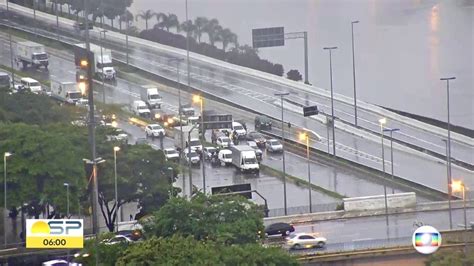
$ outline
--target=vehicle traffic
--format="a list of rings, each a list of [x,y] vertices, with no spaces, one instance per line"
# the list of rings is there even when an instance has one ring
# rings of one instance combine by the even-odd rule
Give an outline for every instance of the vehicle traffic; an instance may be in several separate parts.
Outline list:
[[[232,163],[240,172],[245,173],[259,173],[260,168],[256,157],[255,150],[249,146],[245,145],[237,145],[229,147],[232,152]]]
[[[23,68],[27,68],[29,66],[36,68],[43,66],[47,70],[49,63],[48,54],[46,53],[44,45],[29,41],[25,41],[23,42],[18,42],[15,44],[15,48],[16,62],[21,63]]]
[[[142,85],[140,89],[140,96],[141,100],[145,102],[151,110],[152,109],[160,109],[163,101],[157,87],[153,85]]]

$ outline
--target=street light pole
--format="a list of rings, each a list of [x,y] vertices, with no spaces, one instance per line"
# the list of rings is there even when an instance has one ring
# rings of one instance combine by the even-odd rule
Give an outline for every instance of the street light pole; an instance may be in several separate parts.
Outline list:
[[[306,142],[306,146],[307,164],[307,170],[308,178],[309,186],[308,184],[309,190],[309,210],[311,214],[312,212],[312,192],[311,181],[310,162],[309,143],[309,136],[306,132],[300,134],[300,140],[305,140]]]
[[[325,47],[322,49],[327,50],[329,50],[329,55],[330,79],[331,99],[331,109],[332,123],[332,127],[333,147],[333,155],[335,158],[336,154],[336,147],[335,132],[335,128],[334,109],[334,101],[333,88],[332,69],[332,50],[337,49],[337,47]]]
[[[452,213],[451,200],[451,196],[449,195],[449,191],[451,191],[450,180],[450,170],[448,162],[448,159],[446,164],[447,166],[447,176],[448,194],[448,203],[449,215],[450,229],[452,229],[453,228],[452,223]],[[447,140],[444,139],[441,141],[445,142],[446,150],[446,157],[448,158],[448,144]]]
[[[201,122],[200,120],[201,134],[200,138],[202,145],[204,142],[204,136],[205,132],[204,127],[203,105],[203,97],[199,95],[194,95],[193,97],[193,101],[196,102],[198,102],[200,104]],[[205,195],[206,191],[206,176],[204,160],[204,156],[202,156],[201,165],[202,163],[202,168],[203,188],[203,192]]]
[[[11,28],[8,29],[9,37],[9,41],[10,55],[11,59],[10,57],[11,68],[12,78],[13,88],[15,85],[15,77],[14,61],[13,49],[12,45],[12,41]],[[7,2],[8,4],[8,1]]]
[[[278,96],[280,96],[281,100],[281,128],[282,134],[281,132],[282,148],[282,156],[283,184],[284,204],[284,209],[285,217],[287,214],[287,201],[286,180],[286,170],[285,159],[284,130],[284,114],[283,97],[289,95],[288,91],[284,93],[277,93],[273,95]]]
[[[381,118],[383,119],[379,119],[381,136],[382,157],[382,163],[383,175],[385,175],[385,168],[384,149],[384,131],[383,126],[386,122],[386,118]],[[385,208],[385,212],[387,228],[388,228],[388,208],[387,191],[385,183],[384,184],[384,194]]]
[[[103,102],[105,105],[106,101],[106,97],[105,92],[106,94],[105,85],[105,74],[103,68],[104,67],[103,64],[103,40],[105,40],[105,33],[108,31],[106,30],[102,30],[99,32],[100,42],[100,46],[101,60],[100,60],[102,72],[102,80],[103,98]],[[102,40],[102,32],[104,36]]]
[[[186,33],[186,52],[187,70],[187,84],[189,88],[190,86],[190,68],[189,47],[189,30],[187,30]],[[188,22],[188,0],[185,0],[185,18],[187,24]]]
[[[7,157],[11,156],[12,154],[9,152],[5,152],[4,155],[4,247],[6,248],[7,243],[6,228],[8,211],[7,210]]]
[[[394,167],[393,150],[393,132],[399,131],[401,129],[397,128],[393,128],[389,129],[384,129],[384,133],[386,131],[390,132],[390,143],[391,161],[391,172],[392,182],[394,179]],[[392,188],[392,194],[394,194],[394,188]]]
[[[58,42],[60,38],[59,35],[60,37],[59,30],[59,20],[58,7],[58,3],[56,0],[54,7],[55,5],[56,21],[56,30],[57,38]]]
[[[450,80],[454,80],[457,78],[455,77],[449,77],[445,78],[440,78],[441,81],[446,81],[447,89],[447,130],[448,132],[447,137],[448,135],[447,144],[447,156],[448,178],[448,195],[449,199],[448,203],[450,203],[450,200],[452,196],[452,185],[451,187],[452,181],[451,159],[451,133],[450,112],[450,101],[449,82]],[[451,216],[451,211],[450,213],[450,218]]]
[[[355,74],[356,76],[355,65],[354,44],[354,24],[356,24],[360,22],[358,21],[352,21],[351,24],[352,42],[352,57],[353,75],[353,80],[354,98],[354,106],[355,124],[356,128],[357,126],[357,106],[356,85],[356,79]]]
[[[115,202],[116,206],[115,215],[116,228],[116,232],[118,232],[118,213],[119,207],[118,198],[118,194],[117,175],[117,152],[120,151],[120,147],[116,146],[113,148],[114,154],[114,171],[115,189]]]
[[[452,181],[452,190],[453,192],[460,191],[462,192],[463,204],[464,223],[463,225],[465,232],[464,236],[463,234],[464,240],[464,254],[466,257],[467,251],[467,240],[468,228],[467,221],[466,202],[466,198],[465,191],[466,189],[465,184],[463,181],[459,180],[460,181]]]

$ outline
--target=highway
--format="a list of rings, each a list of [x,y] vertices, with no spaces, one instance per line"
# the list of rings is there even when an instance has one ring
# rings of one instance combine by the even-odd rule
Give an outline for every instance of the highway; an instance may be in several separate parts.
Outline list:
[[[315,162],[311,162],[313,183],[329,190],[335,191],[342,195],[353,196],[379,195],[383,193],[383,182],[373,178],[368,178],[367,174],[326,165]],[[39,76],[43,79],[48,79],[48,74],[52,78],[66,81],[74,80],[75,74],[71,56],[66,52],[59,52],[53,49],[48,49],[51,55],[49,73],[42,69],[36,70],[27,70],[34,76]],[[128,105],[139,96],[139,86],[119,78],[115,87],[109,87],[105,90],[106,94],[106,102]],[[268,200],[271,209],[282,209],[282,184],[280,179],[272,177],[270,181],[262,183],[271,188],[274,193],[263,193]],[[287,173],[305,180],[307,178],[305,158],[287,152]],[[162,93],[165,100],[164,108],[172,112],[177,112],[178,101],[176,90],[168,87],[163,89]],[[207,99],[205,107],[225,111],[228,107],[237,118],[247,119],[249,129],[253,128],[252,114],[237,109],[214,103],[207,105]],[[227,180],[212,177],[227,175],[232,176],[233,172],[223,172],[219,169],[214,171],[208,171],[207,183],[209,192],[210,187],[229,183],[233,180]],[[288,189],[290,207],[307,206],[307,193],[302,193]],[[275,169],[281,169],[281,155],[265,155],[263,163]],[[332,198],[320,193],[313,192],[313,205],[324,207],[326,203],[335,202]],[[144,137],[143,130],[124,124],[126,131],[132,134],[132,137]],[[412,191],[405,187],[401,187],[392,183],[387,184],[388,191],[401,192]],[[0,54],[2,63],[8,65],[9,61],[9,50],[5,48]],[[201,187],[202,182],[200,170],[193,174],[196,186]],[[183,102],[187,102],[192,97],[188,94],[183,92]],[[102,90],[99,90],[96,99],[102,101],[103,97]],[[260,187],[256,181],[252,188]],[[419,196],[420,201],[428,200]],[[298,199],[294,199],[292,195],[298,195]],[[56,56],[55,53],[60,53],[61,57]],[[243,182],[243,180],[236,180],[233,182]],[[149,82],[143,80],[143,85]],[[4,40],[2,47],[6,47]],[[269,186],[269,182],[274,185]]]
[[[272,94],[276,91],[286,90],[290,92],[289,100],[298,104],[319,103],[327,113],[327,91],[316,88],[309,92],[307,87],[300,84],[293,87],[285,80],[284,84],[277,77],[271,77],[275,80],[263,78],[258,75],[245,75],[240,71],[230,71],[226,68],[218,67],[210,67],[212,59],[205,62],[201,59],[197,60],[191,60],[191,85],[196,86],[202,81],[206,91],[218,95],[225,94],[233,100],[238,96],[248,106],[252,107],[263,102],[272,107],[263,109],[258,111],[275,116],[275,98]],[[130,37],[129,42],[131,50],[129,57],[130,63],[154,73],[172,78],[175,69],[173,65],[169,66],[167,60],[171,57],[181,57],[182,53],[158,45],[154,48],[150,47],[149,42],[143,41],[138,42],[136,38]],[[444,155],[444,143],[440,140],[444,137],[443,130],[437,129],[437,133],[429,133],[430,128],[413,126],[414,121],[410,119],[397,117],[405,122],[390,119],[387,127],[396,128],[401,128],[401,132],[394,137]],[[472,158],[472,139],[460,137],[453,133],[452,156],[458,160],[470,163]],[[365,125],[369,129],[377,132],[379,127],[377,121],[382,115],[391,117],[395,114],[385,111],[379,113],[366,110],[361,107],[367,104],[360,103],[361,111],[361,125]],[[353,148],[358,146],[353,142],[364,142],[357,147],[363,147],[374,156],[378,152],[377,145],[365,145],[370,142],[366,140],[351,140],[357,137],[345,132],[337,132],[337,139],[344,144]],[[336,106],[336,116],[351,122],[348,102],[350,101],[341,96]],[[120,45],[123,46],[124,37],[109,31],[106,43],[110,43],[110,39],[120,38]],[[295,121],[291,115],[288,119],[298,125],[305,125],[306,121],[299,116]],[[325,132],[324,127],[320,124],[307,123],[319,132]],[[125,61],[125,56],[123,52],[116,52],[113,57]],[[61,23],[65,28],[70,27],[71,23],[64,19],[60,19]],[[183,75],[182,80],[186,84],[186,73],[184,65],[182,71]],[[97,35],[97,30],[92,30],[91,36]],[[199,78],[198,83],[194,82],[192,78]],[[192,58],[199,57],[192,54]],[[357,133],[364,135],[364,131]],[[354,129],[351,133],[359,131]],[[377,109],[374,105],[371,109]]]
[[[411,236],[417,227],[412,224],[419,221],[425,225],[431,225],[440,231],[449,230],[449,217],[447,209],[441,211],[431,211],[414,213],[394,214],[389,215],[388,224],[388,236],[387,231],[386,220],[385,215],[356,218],[321,221],[315,223],[301,224],[295,225],[295,232],[315,233],[328,239],[326,248],[322,249],[312,249],[293,252],[298,253],[330,252],[379,247],[390,244],[411,245]],[[461,229],[456,225],[464,223],[463,209],[457,209],[452,211],[453,223],[453,229]],[[468,223],[474,220],[474,209],[467,209],[467,219]],[[282,243],[279,237],[274,236],[271,241],[274,243]]]

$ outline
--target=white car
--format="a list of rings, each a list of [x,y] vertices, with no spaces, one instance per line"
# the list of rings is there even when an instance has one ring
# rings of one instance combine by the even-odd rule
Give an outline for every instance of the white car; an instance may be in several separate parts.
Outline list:
[[[217,151],[218,150],[214,147],[206,146],[208,147],[203,147],[203,153],[202,151],[203,157],[203,159],[206,160],[210,160],[212,156],[212,154],[216,153]]]
[[[158,124],[150,124],[145,127],[146,138],[147,137],[151,137],[153,138],[163,136],[165,135],[165,130]]]
[[[186,148],[185,150],[184,148],[184,153],[186,160],[192,164],[193,165],[198,165],[200,162],[200,157],[198,153],[194,150],[191,150],[191,152]]]
[[[110,80],[114,80],[116,77],[116,72],[114,68],[112,67],[104,67],[102,68],[103,74],[101,71],[100,74],[102,75],[102,79]]]
[[[227,149],[221,149],[218,154],[218,158],[221,163],[221,165],[231,165],[232,163],[232,151]]]
[[[223,148],[227,148],[231,146],[232,144],[232,142],[230,138],[225,136],[222,136],[217,138],[216,143],[219,147]]]
[[[266,141],[266,150],[270,152],[282,152],[283,150],[283,145],[278,140],[274,139],[271,139]]]
[[[167,148],[163,150],[166,160],[171,161],[178,161],[179,159],[179,154],[176,149],[172,148]]]
[[[245,137],[247,133],[247,132],[244,127],[240,123],[236,122],[232,122],[232,126],[233,132],[237,133],[237,137],[240,138]]]
[[[102,241],[103,244],[108,245],[112,245],[120,243],[129,243],[133,242],[133,240],[126,236],[122,235],[117,235],[109,239],[105,240]]]
[[[320,248],[324,247],[327,241],[327,239],[323,237],[318,236],[314,234],[306,233],[295,233],[297,234],[292,234],[287,238],[286,239],[286,248],[291,249],[315,248]]]
[[[263,152],[261,151],[256,143],[257,142],[251,141],[247,141],[247,145],[254,149],[255,151],[255,152],[257,159],[261,161],[263,156]]]

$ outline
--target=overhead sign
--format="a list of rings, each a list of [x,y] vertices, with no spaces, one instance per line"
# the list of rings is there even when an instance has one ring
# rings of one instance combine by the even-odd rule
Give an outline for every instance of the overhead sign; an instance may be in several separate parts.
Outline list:
[[[210,129],[231,129],[232,127],[232,123],[233,119],[231,114],[220,114],[213,111],[204,111],[203,116],[204,128],[205,130]]]
[[[247,183],[243,184],[231,185],[227,186],[215,187],[212,188],[212,193],[213,195],[217,194],[233,192],[237,192],[250,191],[251,189],[251,185],[250,183]],[[252,199],[252,193],[250,192],[245,192],[237,195],[241,195],[248,199]]]
[[[317,106],[305,106],[307,107],[303,107],[303,112],[305,117],[309,116],[316,115],[319,113]]]
[[[26,248],[59,248],[57,249],[66,248],[83,248],[83,244],[84,240],[83,235],[83,219],[26,219]]]
[[[284,39],[285,41],[284,34],[284,27],[273,27],[271,28],[267,28],[253,29],[252,32],[252,36],[253,48],[273,47],[278,46],[284,46]]]

